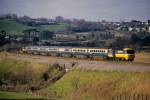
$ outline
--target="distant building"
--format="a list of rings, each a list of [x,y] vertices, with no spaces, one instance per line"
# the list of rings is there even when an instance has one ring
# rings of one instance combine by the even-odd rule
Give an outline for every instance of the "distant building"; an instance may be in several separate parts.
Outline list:
[[[148,32],[150,33],[150,25],[148,28]]]
[[[133,31],[133,28],[131,27],[128,28],[129,31]]]
[[[55,34],[54,37],[56,40],[76,40],[77,39],[75,34]]]

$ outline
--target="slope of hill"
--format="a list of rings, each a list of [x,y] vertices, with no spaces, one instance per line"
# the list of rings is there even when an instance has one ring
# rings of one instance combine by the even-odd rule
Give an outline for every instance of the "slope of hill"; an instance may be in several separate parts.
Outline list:
[[[42,100],[42,97],[38,97],[27,94],[20,93],[12,92],[0,91],[0,99],[40,99],[41,98]]]
[[[18,22],[14,20],[2,19],[4,20],[0,20],[0,31],[3,30],[4,30],[8,33],[17,34],[22,34],[22,33],[24,30],[33,28],[38,30],[41,31],[51,31],[55,32],[62,31],[66,31],[68,29],[69,25],[67,24],[61,23],[63,24],[48,25],[42,25],[35,27],[28,26]]]
[[[27,29],[34,28],[26,25],[24,25],[16,21],[12,20],[8,20],[4,19],[6,20],[0,20],[0,32],[2,30],[6,30],[4,31],[15,34],[21,34],[22,32],[23,31]]]
[[[48,25],[40,25],[37,29],[41,31],[46,31],[44,30],[57,32],[60,31],[67,31],[67,28],[70,26],[67,24],[62,23],[62,24]]]
[[[76,69],[74,70],[73,70],[67,74],[61,79],[55,83],[56,84],[50,86],[47,90],[47,92],[51,92],[55,91],[55,94],[60,97],[63,97],[76,98],[76,100],[96,100],[94,99],[99,100],[102,96],[115,96],[127,94],[130,95],[138,95],[136,94],[150,95],[150,87],[149,83],[150,81],[149,76],[150,78],[150,73],[146,72],[141,73],[135,72],[120,72],[114,71],[110,72],[104,71],[98,71],[84,70]],[[99,99],[95,99],[98,98],[100,98]]]

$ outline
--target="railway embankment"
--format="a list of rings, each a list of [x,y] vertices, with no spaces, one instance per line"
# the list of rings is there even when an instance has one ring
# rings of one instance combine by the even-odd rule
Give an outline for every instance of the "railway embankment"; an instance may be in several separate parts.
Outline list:
[[[68,70],[73,67],[84,69],[94,70],[109,71],[118,71],[135,72],[149,72],[150,70],[149,56],[150,54],[143,55],[143,59],[140,58],[142,54],[136,54],[136,57],[134,62],[120,61],[116,61],[100,60],[83,59],[76,58],[62,57],[48,56],[25,54],[8,53],[7,54],[6,56],[11,59],[26,61],[40,63],[48,64],[52,64],[59,63],[61,65],[66,67],[67,69],[65,70]]]

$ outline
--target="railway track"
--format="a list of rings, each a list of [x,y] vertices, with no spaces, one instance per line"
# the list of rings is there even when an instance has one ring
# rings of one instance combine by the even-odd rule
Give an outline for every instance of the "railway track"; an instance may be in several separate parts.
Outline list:
[[[86,59],[73,58],[65,57],[61,57],[49,56],[37,55],[21,54],[12,53],[8,53],[8,58],[19,60],[21,60],[40,63],[52,64],[57,63],[62,64],[68,67],[72,67],[72,63],[73,65],[74,63],[76,68],[80,68],[92,70],[96,70],[109,71],[117,71],[134,72],[150,72],[150,64],[148,63],[131,62],[115,61],[100,60],[94,59],[96,60]]]

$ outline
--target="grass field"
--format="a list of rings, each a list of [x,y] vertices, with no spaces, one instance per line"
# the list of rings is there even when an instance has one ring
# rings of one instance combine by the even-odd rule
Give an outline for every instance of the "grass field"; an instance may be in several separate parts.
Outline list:
[[[59,24],[55,25],[42,25],[37,28],[41,31],[47,30],[50,31],[58,32],[56,31],[66,31],[69,25],[67,24]]]
[[[0,20],[0,30],[5,30],[7,32],[13,32],[11,33],[21,34],[23,31],[27,29],[32,28],[32,27],[27,26],[17,22],[13,20]]]
[[[49,80],[51,80],[59,75],[59,69],[57,69],[47,64],[36,63],[23,61],[17,60],[15,60],[7,58],[7,55],[3,54],[0,54],[0,99],[3,98],[20,99],[29,98],[33,98],[32,95],[23,95],[22,93],[31,91],[30,94],[33,93],[31,94],[37,95],[37,93],[32,91],[31,88],[36,90],[40,88],[42,88],[50,84],[52,81],[49,82]],[[46,98],[46,97],[42,95],[42,93],[38,94],[38,96],[42,97]],[[16,91],[21,93],[19,94],[20,93],[7,92],[8,91]],[[44,74],[45,76],[47,81],[45,81]],[[2,92],[1,90],[6,91],[6,92]],[[49,70],[49,74],[48,72]],[[38,98],[40,97],[36,97]]]
[[[135,62],[144,63],[150,64],[150,53],[146,53],[140,52],[142,53],[136,53],[135,57],[136,55],[135,59]]]
[[[78,69],[75,69],[67,74],[53,85],[48,88],[47,87],[47,91],[51,91],[49,92],[55,91],[57,95],[58,96],[68,98],[84,99],[88,99],[92,100],[96,98],[101,98],[101,96],[106,95],[115,96],[126,93],[131,95],[136,94],[141,94],[150,95],[150,73],[146,72],[141,73],[135,72],[118,72],[114,71],[110,72],[104,71],[94,71]]]
[[[69,25],[67,24],[63,24],[49,25],[41,25],[37,27],[33,27],[25,25],[13,20],[8,20],[4,19],[6,20],[0,20],[0,30],[5,30],[6,32],[10,32],[14,34],[14,33],[17,34],[21,34],[24,30],[32,28],[35,28],[40,31],[55,31],[53,32],[62,31],[66,31]]]
[[[0,91],[0,99],[42,99],[42,97],[33,96],[28,94],[19,93],[15,92],[12,92]]]

